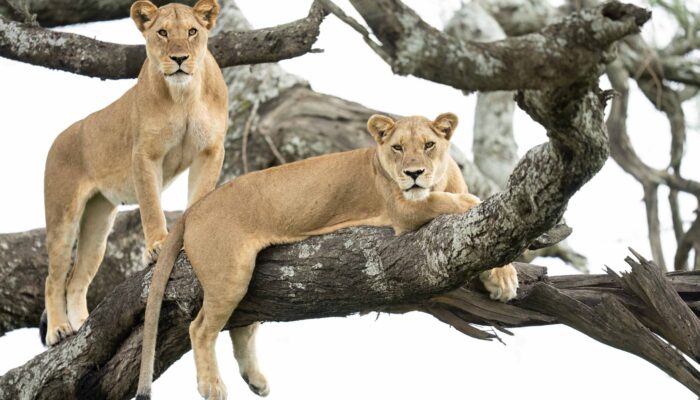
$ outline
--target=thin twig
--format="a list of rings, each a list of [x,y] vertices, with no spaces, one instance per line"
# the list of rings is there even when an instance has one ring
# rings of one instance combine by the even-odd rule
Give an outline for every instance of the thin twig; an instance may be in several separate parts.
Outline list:
[[[693,98],[700,93],[700,87],[688,85],[684,85],[686,86],[682,89],[678,91],[679,101],[684,102]]]
[[[681,217],[679,204],[678,199],[678,190],[674,189],[670,189],[669,196],[669,203],[671,211],[672,221],[673,225],[674,235],[677,241],[683,236],[683,222]]]
[[[700,248],[700,218],[696,210],[696,219],[688,230],[678,241],[678,245],[674,260],[674,266],[675,270],[687,270],[688,266],[687,262],[689,257],[689,253],[692,248],[695,252],[695,267],[697,270],[698,255],[698,251]]]
[[[251,111],[244,127],[242,135],[242,150],[241,154],[244,174],[249,172],[247,153],[248,136],[253,122],[257,115],[257,111],[259,106],[259,101],[255,101],[252,106]]]
[[[644,185],[644,202],[645,202],[650,245],[653,259],[658,266],[664,271],[666,271],[666,267],[661,243],[660,232],[660,224],[658,212],[658,185]]]
[[[286,159],[283,156],[277,147],[274,143],[270,136],[265,133],[261,133],[264,139],[268,145],[271,151],[276,158],[279,163],[279,164],[283,164],[287,163]]]
[[[28,0],[5,0],[5,2],[12,10],[16,15],[22,19],[22,22],[30,26],[39,27],[37,20],[37,15],[30,12],[29,4]]]
[[[385,51],[381,44],[377,43],[372,39],[368,30],[356,20],[348,15],[338,6],[330,0],[320,0],[324,7],[342,21],[348,25],[361,35],[366,44],[378,55],[386,62],[390,64],[393,62],[393,58]]]
[[[656,96],[655,107],[661,110],[662,106],[661,104],[663,87],[658,75],[654,69],[650,67],[651,62],[655,61],[656,57],[650,52],[648,52],[639,67],[633,75],[634,79],[638,81],[643,74],[647,72],[652,79],[656,88]]]

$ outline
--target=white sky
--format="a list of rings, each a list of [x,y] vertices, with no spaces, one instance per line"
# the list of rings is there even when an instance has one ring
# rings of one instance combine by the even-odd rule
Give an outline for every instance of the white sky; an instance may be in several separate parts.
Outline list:
[[[560,326],[518,329],[513,337],[503,337],[506,345],[471,339],[427,315],[414,313],[400,316],[387,315],[325,319],[288,323],[265,323],[259,331],[258,348],[261,365],[272,387],[271,399],[345,399],[368,398],[438,399],[495,398],[587,399],[592,398],[695,399],[691,392],[656,368],[637,357],[610,348],[568,328]],[[0,140],[0,170],[4,189],[0,198],[0,232],[22,231],[43,226],[43,171],[45,156],[54,138],[67,126],[117,99],[134,81],[103,81],[0,59],[0,117],[4,128]],[[282,62],[284,68],[307,79],[315,90],[358,102],[369,107],[405,115],[420,114],[432,117],[447,111],[457,112],[461,122],[454,141],[467,152],[470,148],[475,95],[465,97],[459,90],[415,78],[394,76],[354,32],[330,15],[322,26],[321,37],[315,46],[326,51]],[[649,256],[641,187],[610,160],[599,174],[572,199],[566,218],[574,230],[569,244],[589,257],[591,270],[599,273],[604,265],[623,270],[628,245]],[[669,141],[668,122],[635,90],[631,99],[629,129],[640,157],[656,167],[668,165]],[[306,15],[310,0],[241,0],[237,2],[255,27],[271,26]],[[197,398],[194,364],[190,352],[154,384],[154,398]],[[0,375],[42,351],[36,329],[15,331],[0,339]],[[66,28],[98,39],[128,43],[142,43],[142,38],[129,19]],[[217,344],[221,372],[232,399],[256,399],[239,377],[228,338],[224,333]],[[543,129],[518,110],[514,121],[520,154],[546,139]],[[440,28],[460,1],[430,2],[413,0],[405,1],[433,25]],[[700,180],[700,138],[696,129],[688,133],[684,175]],[[186,203],[186,180],[183,175],[162,197],[165,209],[182,209]],[[674,244],[664,192],[659,195],[667,263],[672,260]],[[550,267],[550,274],[571,274],[573,269],[553,260],[543,259],[537,263]],[[664,40],[663,15],[645,29],[645,34]],[[683,196],[684,215],[689,219],[695,203]],[[687,107],[688,118],[698,122],[698,108]],[[353,11],[346,1],[338,2],[347,12]]]

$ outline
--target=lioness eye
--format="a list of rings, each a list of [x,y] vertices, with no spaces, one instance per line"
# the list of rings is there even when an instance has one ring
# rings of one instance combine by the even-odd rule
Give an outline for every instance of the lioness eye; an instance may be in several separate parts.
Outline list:
[[[433,147],[434,147],[435,143],[433,142],[429,142],[425,143],[425,149],[429,149]]]
[[[160,36],[165,37],[167,37],[167,31],[163,29],[162,29],[157,32]]]
[[[189,36],[193,36],[197,33],[197,29],[193,28],[191,28],[188,33],[189,33]]]
[[[393,149],[397,151],[402,151],[402,146],[400,145],[393,145],[392,148]]]

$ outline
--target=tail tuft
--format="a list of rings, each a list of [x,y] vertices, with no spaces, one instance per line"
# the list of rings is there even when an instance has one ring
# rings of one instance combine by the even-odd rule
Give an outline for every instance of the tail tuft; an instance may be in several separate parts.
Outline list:
[[[39,330],[40,340],[43,346],[47,347],[46,341],[46,337],[48,328],[47,315],[46,309],[44,309],[40,318]]]
[[[137,394],[135,400],[150,400],[151,398],[150,394]]]

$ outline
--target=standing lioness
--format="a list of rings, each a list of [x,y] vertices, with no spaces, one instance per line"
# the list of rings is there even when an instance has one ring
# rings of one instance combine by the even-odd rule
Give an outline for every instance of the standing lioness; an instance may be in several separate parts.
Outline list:
[[[459,168],[448,154],[449,140],[457,124],[457,116],[447,113],[432,121],[422,117],[403,118],[395,122],[388,117],[374,115],[368,122],[368,128],[379,146],[317,157],[241,176],[214,191],[190,208],[176,224],[166,242],[153,274],[144,323],[144,340],[137,399],[147,399],[150,395],[158,321],[163,293],[174,261],[183,244],[194,271],[203,288],[204,296],[202,308],[190,327],[190,336],[197,370],[198,388],[201,395],[210,400],[226,399],[226,389],[219,374],[214,349],[215,339],[246,292],[259,250],[271,245],[292,242],[356,225],[392,226],[397,234],[416,229],[438,215],[465,212],[480,201],[469,194]],[[268,392],[267,382],[257,367],[254,335],[258,324],[230,331],[241,375],[255,393],[265,396]],[[482,273],[481,278],[493,298],[504,301],[514,298],[518,284],[515,269],[510,265]]]
[[[172,4],[159,8],[148,1],[138,1],[131,6],[131,16],[146,40],[147,58],[140,72],[137,84],[109,106],[75,123],[57,137],[48,155],[45,174],[45,203],[49,272],[45,288],[47,320],[46,344],[53,345],[79,329],[88,315],[86,300],[87,289],[103,258],[107,238],[119,204],[139,203],[146,244],[144,258],[148,261],[155,257],[167,233],[165,217],[160,204],[160,193],[177,175],[191,166],[189,178],[189,204],[194,203],[214,188],[219,176],[224,154],[223,141],[227,125],[228,92],[219,67],[207,48],[208,33],[214,25],[219,9],[216,0],[200,0],[194,7]],[[76,259],[71,271],[71,256],[76,237],[78,242]]]

